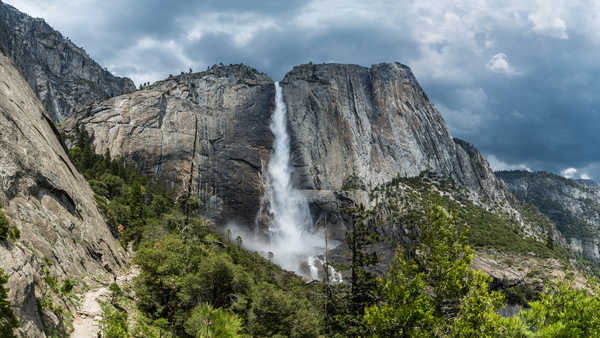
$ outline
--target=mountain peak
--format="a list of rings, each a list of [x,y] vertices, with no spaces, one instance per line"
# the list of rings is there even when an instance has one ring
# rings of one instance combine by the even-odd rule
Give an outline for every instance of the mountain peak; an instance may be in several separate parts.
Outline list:
[[[76,46],[73,42],[51,27],[42,19],[35,19],[0,1],[0,48],[16,65],[44,106],[48,114],[55,122],[62,121],[71,115],[83,105],[102,100],[135,90],[134,82],[127,78],[116,77],[89,57],[83,48]]]

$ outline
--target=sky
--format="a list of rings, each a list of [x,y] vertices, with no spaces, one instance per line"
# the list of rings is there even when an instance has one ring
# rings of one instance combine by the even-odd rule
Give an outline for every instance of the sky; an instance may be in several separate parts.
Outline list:
[[[600,148],[597,142],[600,126],[600,1],[516,0],[397,0],[259,1],[237,0],[178,1],[150,0],[129,1],[117,0],[3,0],[24,12],[42,18],[88,52],[94,59],[117,75],[130,77],[138,84],[192,69],[198,72],[215,63],[245,63],[278,80],[296,64],[328,62],[351,63],[367,66],[375,63],[397,61],[410,66],[421,84],[446,121],[453,136],[469,141],[484,154],[494,169],[548,170],[567,177],[600,179]]]

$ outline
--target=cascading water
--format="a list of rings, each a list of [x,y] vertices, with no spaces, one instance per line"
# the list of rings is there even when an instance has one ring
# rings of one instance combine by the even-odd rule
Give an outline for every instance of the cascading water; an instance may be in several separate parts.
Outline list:
[[[275,110],[274,110],[270,127],[274,137],[274,147],[268,167],[268,193],[270,212],[272,216],[272,222],[269,227],[268,232],[270,242],[275,255],[274,260],[284,268],[296,271],[299,267],[291,265],[301,260],[310,252],[314,252],[314,245],[319,245],[318,240],[312,231],[313,225],[307,202],[303,195],[292,186],[291,179],[292,170],[290,164],[290,142],[286,124],[287,109],[283,100],[282,90],[278,82],[276,82]]]
[[[261,210],[266,206],[271,216],[271,220],[267,230],[267,241],[262,241],[256,232],[252,239],[245,236],[246,247],[264,253],[273,252],[273,261],[285,269],[294,271],[310,279],[318,279],[323,269],[323,261],[317,256],[325,252],[325,241],[324,232],[314,231],[312,220],[307,201],[303,194],[293,187],[291,178],[292,170],[290,163],[290,140],[287,129],[287,113],[280,84],[276,82],[275,108],[270,127],[274,137],[274,146],[267,169],[266,182],[265,200]],[[337,282],[341,281],[341,275],[329,267],[331,280]],[[234,233],[240,229],[233,229]]]

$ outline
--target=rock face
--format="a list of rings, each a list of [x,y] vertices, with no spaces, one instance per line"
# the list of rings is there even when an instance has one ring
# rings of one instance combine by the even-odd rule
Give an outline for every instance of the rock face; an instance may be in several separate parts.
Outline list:
[[[204,211],[220,222],[235,221],[251,227],[259,207],[263,187],[261,174],[263,165],[268,158],[273,138],[269,127],[270,115],[273,109],[274,85],[269,77],[243,65],[214,67],[202,73],[185,74],[162,81],[130,94],[120,96],[88,107],[80,114],[66,121],[63,128],[67,135],[73,135],[78,125],[87,130],[92,137],[97,153],[104,153],[107,148],[113,157],[122,156],[132,159],[143,172],[156,178],[167,186],[176,189],[181,197],[187,194],[199,197],[203,203]]]
[[[296,170],[296,183],[304,189],[319,190],[343,190],[345,186],[367,187],[386,182],[399,175],[403,177],[419,175],[422,171],[432,171],[452,178],[472,191],[477,198],[486,198],[496,202],[505,200],[505,193],[485,160],[474,147],[463,141],[453,140],[441,115],[430,102],[409,68],[399,63],[384,63],[367,68],[355,65],[336,64],[304,65],[296,67],[286,75],[282,82],[289,116],[289,125],[294,153],[292,160]]]
[[[338,208],[353,201],[368,203],[368,188],[398,176],[415,176],[426,170],[452,178],[467,189],[473,200],[490,208],[500,208],[519,217],[508,201],[509,193],[501,181],[497,180],[487,162],[475,148],[466,142],[452,138],[441,115],[430,102],[409,69],[399,63],[385,63],[366,68],[354,65],[331,64],[298,66],[286,75],[281,84],[288,112],[288,128],[290,133],[295,186],[303,190],[310,202],[311,211],[317,225],[330,225],[336,239],[343,237],[345,227]],[[212,67],[203,73],[185,74],[162,81],[135,92],[90,105],[64,123],[63,132],[72,137],[80,125],[92,135],[97,153],[103,153],[108,149],[112,156],[124,156],[134,160],[143,171],[155,177],[184,196],[188,193],[200,197],[204,204],[205,212],[221,222],[233,220],[252,227],[260,204],[263,189],[262,168],[268,160],[273,138],[269,128],[274,98],[274,85],[270,78],[246,66]]]
[[[62,121],[82,105],[136,90],[134,83],[129,79],[114,76],[91,59],[82,48],[78,47],[51,27],[42,19],[35,19],[0,1],[0,50],[13,60],[40,100],[53,121]]]
[[[589,180],[575,180],[544,172],[510,171],[502,171],[495,174],[502,179],[517,198],[533,204],[543,213],[556,222],[558,228],[567,239],[572,250],[581,254],[586,258],[600,263],[600,186]]]
[[[98,276],[107,275],[108,271],[118,269],[125,259],[122,252],[118,250],[115,242],[96,206],[93,194],[88,184],[71,163],[50,118],[44,113],[44,109],[11,60],[0,53],[0,200],[9,222],[20,230],[20,239],[14,242],[0,241],[0,266],[9,277],[9,297],[21,322],[20,337],[45,337],[44,326],[48,319],[42,320],[47,314],[40,314],[36,294],[40,296],[42,265],[46,265],[52,275],[61,280],[70,278],[81,281],[84,276]]]
[[[281,82],[287,107],[293,154],[292,161],[295,168],[295,184],[305,190],[311,201],[311,209],[316,220],[337,229],[344,223],[337,211],[347,198],[345,191],[354,190],[369,191],[372,186],[389,181],[396,176],[409,177],[428,171],[450,178],[467,189],[472,199],[489,208],[497,208],[509,213],[522,223],[519,214],[509,202],[510,195],[503,183],[496,178],[488,163],[473,146],[462,140],[453,139],[441,115],[432,104],[408,67],[398,63],[382,63],[368,68],[355,65],[338,64],[300,65],[289,72]],[[526,233],[534,236],[537,230],[529,228]],[[530,225],[520,224],[526,228]]]

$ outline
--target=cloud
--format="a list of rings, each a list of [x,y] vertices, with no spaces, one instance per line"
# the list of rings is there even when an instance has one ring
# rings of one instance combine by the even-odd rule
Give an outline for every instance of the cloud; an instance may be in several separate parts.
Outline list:
[[[554,15],[551,9],[545,9],[545,10],[532,13],[528,15],[528,20],[533,24],[532,30],[539,34],[545,35],[556,38],[563,39],[568,39],[567,28],[565,21],[559,17]]]
[[[574,179],[578,179],[576,178],[588,180],[592,179],[592,175],[588,174],[586,171],[590,169],[590,168],[579,169],[571,167],[564,169],[560,172],[560,175],[564,176],[565,178]]]
[[[513,67],[509,64],[508,57],[503,53],[499,53],[494,55],[493,55],[489,62],[486,64],[486,68],[493,72],[506,74],[510,75],[517,74]]]
[[[523,170],[531,172],[532,171],[527,165],[522,163],[520,164],[509,164],[499,159],[494,155],[493,154],[489,154],[485,156],[485,157],[490,165],[490,166],[494,171],[513,170]]]
[[[578,171],[576,168],[570,167],[565,169],[560,172],[561,175],[567,178],[572,178],[576,175]]]
[[[240,48],[245,47],[252,42],[257,34],[262,31],[272,29],[277,29],[277,23],[271,18],[251,13],[242,13],[237,15],[232,13],[212,13],[198,17],[182,19],[182,24],[189,26],[186,36],[189,41],[199,41],[208,34],[221,34],[230,36],[234,42],[236,47]]]
[[[182,0],[168,3],[159,0],[131,1],[109,0],[47,0],[4,0],[35,16],[41,17],[85,49],[93,58],[117,74],[131,77],[138,83],[158,80],[189,69],[200,70],[216,63],[246,63],[279,80],[295,65],[310,61],[352,63],[368,66],[378,62],[397,61],[410,65],[420,83],[447,121],[453,135],[475,144],[483,154],[494,154],[496,168],[531,168],[559,173],[566,168],[577,168],[578,174],[600,177],[600,148],[594,146],[600,124],[600,66],[600,2],[593,0],[566,1],[562,0],[467,0],[458,2],[451,0],[396,1],[376,0],[287,1],[267,0],[259,2],[237,0],[203,1]]]

